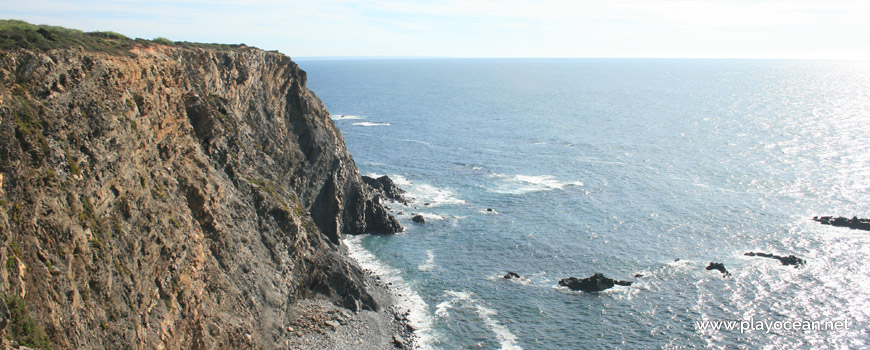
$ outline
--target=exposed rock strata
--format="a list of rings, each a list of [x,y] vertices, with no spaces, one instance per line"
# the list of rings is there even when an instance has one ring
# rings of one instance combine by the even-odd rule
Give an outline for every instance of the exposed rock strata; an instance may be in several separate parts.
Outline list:
[[[306,75],[289,57],[244,46],[230,50],[149,45],[135,45],[121,55],[65,48],[46,51],[16,50],[0,51],[0,257],[8,266],[0,271],[0,292],[21,298],[57,348],[280,348],[295,336],[287,325],[297,318],[291,305],[304,298],[325,297],[351,310],[379,308],[363,286],[359,268],[345,260],[338,250],[339,233],[396,232],[402,229],[362,180],[341,135],[318,98],[305,87]]]

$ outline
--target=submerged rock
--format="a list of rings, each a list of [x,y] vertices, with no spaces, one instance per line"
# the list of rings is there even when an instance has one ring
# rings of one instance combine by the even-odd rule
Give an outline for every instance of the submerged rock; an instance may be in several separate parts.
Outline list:
[[[827,225],[842,227],[848,227],[852,229],[865,230],[870,231],[870,219],[862,218],[858,218],[854,215],[851,219],[844,217],[822,216],[823,217],[814,216],[812,220],[819,222],[822,224]]]
[[[794,255],[784,256],[780,256],[772,254],[766,253],[761,253],[750,252],[743,254],[746,256],[753,256],[764,257],[774,259],[776,259],[780,261],[782,265],[791,265],[796,268],[800,266],[805,264],[805,260],[798,258]]]
[[[723,263],[719,263],[711,262],[710,263],[706,268],[706,270],[717,270],[721,272],[722,272],[724,278],[725,277],[731,276],[731,273],[726,270],[728,269],[725,268]]]
[[[520,278],[520,277],[517,273],[513,272],[509,272],[502,277],[505,279]]]
[[[425,223],[425,219],[422,215],[418,214],[417,214],[412,217],[412,221],[416,223]]]
[[[559,285],[567,287],[572,290],[576,291],[593,292],[601,291],[612,288],[615,285],[630,286],[633,282],[625,281],[619,281],[608,278],[600,273],[596,273],[592,276],[587,278],[579,279],[575,277],[571,277],[565,278],[559,281]]]

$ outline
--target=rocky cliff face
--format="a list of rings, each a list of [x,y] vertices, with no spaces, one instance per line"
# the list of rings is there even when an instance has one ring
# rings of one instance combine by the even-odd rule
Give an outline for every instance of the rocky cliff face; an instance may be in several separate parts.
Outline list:
[[[58,348],[278,348],[290,334],[286,325],[292,314],[292,303],[318,294],[352,310],[378,307],[360,283],[360,270],[344,260],[338,248],[339,233],[396,232],[402,228],[363,182],[339,132],[318,98],[305,87],[306,75],[286,56],[243,46],[234,49],[186,48],[153,44],[133,45],[119,54],[77,49],[0,51],[0,258],[7,265],[0,273],[0,290],[8,300],[21,302]]]

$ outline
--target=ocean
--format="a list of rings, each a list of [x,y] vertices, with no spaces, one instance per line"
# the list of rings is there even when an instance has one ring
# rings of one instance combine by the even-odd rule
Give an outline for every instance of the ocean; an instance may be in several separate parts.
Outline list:
[[[410,207],[390,205],[407,230],[397,235],[344,236],[344,244],[363,266],[379,273],[396,288],[425,349],[515,349],[870,348],[870,232],[822,225],[810,219],[816,215],[870,217],[870,62],[756,60],[600,59],[384,59],[376,60],[299,60],[308,77],[308,85],[323,101],[341,131],[361,173],[371,176],[389,175],[415,199]],[[634,283],[597,293],[575,292],[558,285],[565,276],[586,277],[598,273]],[[778,260],[743,255],[748,251],[797,256],[807,261],[800,269],[780,264]],[[756,326],[752,329],[709,329],[704,321]],[[704,269],[711,262],[722,262],[732,276]],[[411,221],[412,213],[425,216],[423,225]],[[518,279],[502,279],[509,270],[522,276]]]

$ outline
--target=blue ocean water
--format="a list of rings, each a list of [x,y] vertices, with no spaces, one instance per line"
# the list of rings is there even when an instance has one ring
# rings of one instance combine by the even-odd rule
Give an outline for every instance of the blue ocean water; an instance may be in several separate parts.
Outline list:
[[[332,113],[362,174],[391,176],[416,199],[412,206],[391,205],[407,230],[399,235],[344,237],[355,258],[393,282],[409,309],[423,348],[443,349],[742,348],[870,348],[870,232],[824,226],[810,220],[814,215],[870,216],[870,62],[723,60],[556,59],[301,60],[311,87]],[[699,330],[697,321],[846,321],[846,330]],[[573,292],[558,286],[558,280],[567,276],[586,277],[597,272],[635,284],[598,293]],[[808,262],[798,270],[772,259],[743,256],[750,251],[799,256]],[[732,277],[704,269],[710,261],[725,263]],[[426,224],[411,223],[411,213],[423,213]],[[508,270],[523,276],[519,281],[501,279]]]

